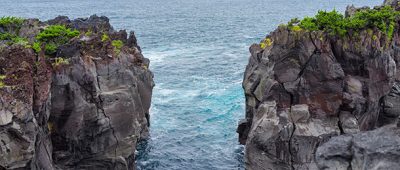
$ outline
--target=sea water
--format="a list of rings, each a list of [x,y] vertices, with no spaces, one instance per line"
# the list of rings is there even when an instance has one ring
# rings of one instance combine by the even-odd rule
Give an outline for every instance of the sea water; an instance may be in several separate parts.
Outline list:
[[[243,147],[238,144],[238,136],[235,131],[239,120],[245,117],[245,101],[241,83],[249,55],[248,49],[251,44],[258,42],[281,23],[285,23],[295,17],[313,16],[318,10],[330,10],[334,9],[344,12],[346,6],[350,4],[357,6],[372,6],[380,4],[384,0],[0,0],[0,16],[11,16],[32,17],[44,20],[50,19],[60,15],[65,15],[71,18],[87,17],[93,14],[108,16],[115,29],[121,29],[134,30],[144,55],[151,60],[150,68],[154,73],[155,84],[152,105],[150,112],[151,118],[150,139],[140,144],[136,157],[138,169],[143,170],[175,170],[200,170],[243,169]]]

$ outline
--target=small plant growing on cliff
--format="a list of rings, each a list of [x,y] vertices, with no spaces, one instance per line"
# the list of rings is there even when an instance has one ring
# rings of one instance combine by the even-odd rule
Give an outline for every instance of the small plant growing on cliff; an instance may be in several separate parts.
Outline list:
[[[270,38],[266,38],[260,43],[260,47],[263,49],[267,48],[265,47],[270,47],[273,43],[271,39]]]
[[[94,33],[90,30],[88,30],[85,34],[85,36],[89,37]]]
[[[117,54],[118,55],[121,51],[122,46],[123,48],[123,42],[120,40],[113,40],[112,42],[112,46],[113,46],[115,51]]]
[[[41,43],[39,42],[34,42],[32,46],[33,50],[37,53],[41,52]]]
[[[25,38],[20,37],[13,34],[7,33],[0,33],[0,41],[6,41],[8,46],[9,45],[16,44],[24,46],[26,48],[30,48],[30,46],[28,40]]]
[[[37,42],[39,42],[39,47],[40,49],[40,44],[45,43],[46,43],[45,48],[45,53],[50,55],[56,52],[56,49],[61,45],[65,44],[72,38],[77,37],[80,33],[76,30],[72,30],[62,25],[51,25],[46,28],[42,31],[36,36]],[[37,50],[38,45],[36,44],[33,45],[36,52]]]
[[[0,88],[4,88],[5,86],[4,82],[2,81],[7,77],[4,75],[0,75]]]
[[[69,64],[69,60],[67,59],[65,59],[61,57],[57,57],[52,65],[54,66],[52,67],[56,67],[62,65],[68,65]]]
[[[16,37],[12,39],[12,43],[20,45],[25,47],[26,48],[31,48],[31,46],[26,38],[18,37]]]
[[[290,30],[296,32],[298,32],[302,30],[303,29],[299,26],[300,20],[297,18],[293,18],[295,19],[290,19],[292,20],[288,22],[287,26],[289,29]]]
[[[4,40],[2,41],[7,40],[12,40],[15,36],[16,38],[16,36],[7,32],[5,33],[0,33],[0,40]]]
[[[109,36],[108,35],[104,33],[102,36],[102,40],[101,38],[102,42],[108,41],[109,40]]]

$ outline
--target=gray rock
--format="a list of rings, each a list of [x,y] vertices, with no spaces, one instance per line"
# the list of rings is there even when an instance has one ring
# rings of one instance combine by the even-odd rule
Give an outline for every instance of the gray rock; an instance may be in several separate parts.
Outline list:
[[[399,73],[400,49],[399,36],[397,32],[392,41],[393,46],[387,46],[383,42],[373,41],[373,36],[377,36],[377,39],[384,39],[384,35],[376,31],[371,34],[368,30],[359,31],[359,39],[344,37],[331,36],[322,31],[315,31],[311,32],[304,30],[295,32],[285,27],[279,27],[267,36],[271,44],[263,49],[258,44],[253,44],[250,48],[250,58],[244,75],[243,84],[246,100],[246,117],[240,124],[238,130],[240,143],[246,145],[245,155],[246,169],[318,169],[315,158],[315,151],[333,136],[356,134],[390,124],[397,123],[400,111],[398,105],[400,98],[398,83],[400,79]],[[339,169],[347,169],[351,163],[342,161],[345,157],[325,164],[329,167],[335,167]],[[347,16],[353,15],[355,11],[364,9],[348,7]],[[332,143],[348,142],[348,138],[334,142]],[[378,160],[369,160],[379,162],[379,157],[374,158]]]
[[[296,123],[300,122],[304,123],[307,122],[310,117],[310,115],[308,105],[304,104],[298,104],[300,105],[295,105],[291,106],[291,111],[290,109],[289,115],[291,122]]]
[[[327,170],[334,169],[341,169],[345,170],[350,169],[381,169],[396,170],[400,165],[400,128],[390,125],[375,130],[351,135],[334,137],[317,149],[316,156],[316,160],[319,168]]]
[[[10,112],[5,110],[1,110],[0,113],[0,126],[5,125],[6,125],[12,122],[12,120],[13,114]]]
[[[340,122],[339,122],[343,131],[343,133],[347,134],[351,134],[359,132],[358,120],[356,119],[354,115],[353,115],[349,112],[345,111],[341,111],[339,117]]]

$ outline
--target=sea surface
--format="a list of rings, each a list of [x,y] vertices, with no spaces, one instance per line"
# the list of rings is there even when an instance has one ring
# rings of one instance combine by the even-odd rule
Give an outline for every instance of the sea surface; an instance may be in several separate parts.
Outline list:
[[[238,144],[236,130],[237,122],[245,116],[245,101],[241,83],[249,55],[248,48],[251,44],[258,42],[281,23],[285,23],[295,17],[313,16],[318,10],[330,10],[334,9],[343,12],[348,4],[353,4],[357,6],[372,6],[380,4],[383,0],[0,0],[0,16],[15,16],[37,18],[44,20],[50,19],[60,15],[65,15],[71,18],[87,17],[93,14],[108,16],[115,29],[121,29],[134,30],[145,56],[151,59],[150,69],[154,72],[156,85],[154,89],[151,113],[151,138],[139,146],[136,157],[138,170],[220,170],[243,169],[243,147]]]

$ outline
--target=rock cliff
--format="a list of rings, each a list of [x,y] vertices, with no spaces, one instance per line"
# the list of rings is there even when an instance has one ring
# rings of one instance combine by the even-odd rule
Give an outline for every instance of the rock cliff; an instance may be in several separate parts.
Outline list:
[[[91,16],[90,18],[82,18],[71,20],[66,17],[60,17],[44,22],[34,19],[24,19],[12,17],[4,17],[0,19],[0,169],[135,169],[134,156],[137,140],[148,137],[149,113],[153,85],[153,74],[148,70],[149,60],[143,57],[133,32],[128,35],[126,31],[115,31],[109,23],[108,18],[104,17]]]
[[[387,1],[384,5],[392,5],[377,7],[373,9],[348,7],[345,17],[341,18],[344,22],[335,22],[333,27],[325,26],[318,26],[319,22],[323,23],[325,16],[341,16],[335,12],[329,13],[320,11],[320,18],[306,18],[302,21],[293,20],[287,25],[283,25],[272,32],[259,44],[255,44],[250,47],[251,56],[245,72],[243,83],[246,99],[246,118],[239,122],[238,130],[240,143],[245,145],[245,157],[246,169],[252,170],[273,169],[392,169],[398,168],[400,157],[399,129],[396,125],[400,112],[399,108],[400,54],[400,34],[397,10],[400,9],[397,2]],[[381,14],[393,17],[394,22],[388,21],[381,25],[368,25],[369,22],[362,17],[373,19]],[[331,18],[324,22],[334,22]],[[358,28],[358,24],[366,24]]]

